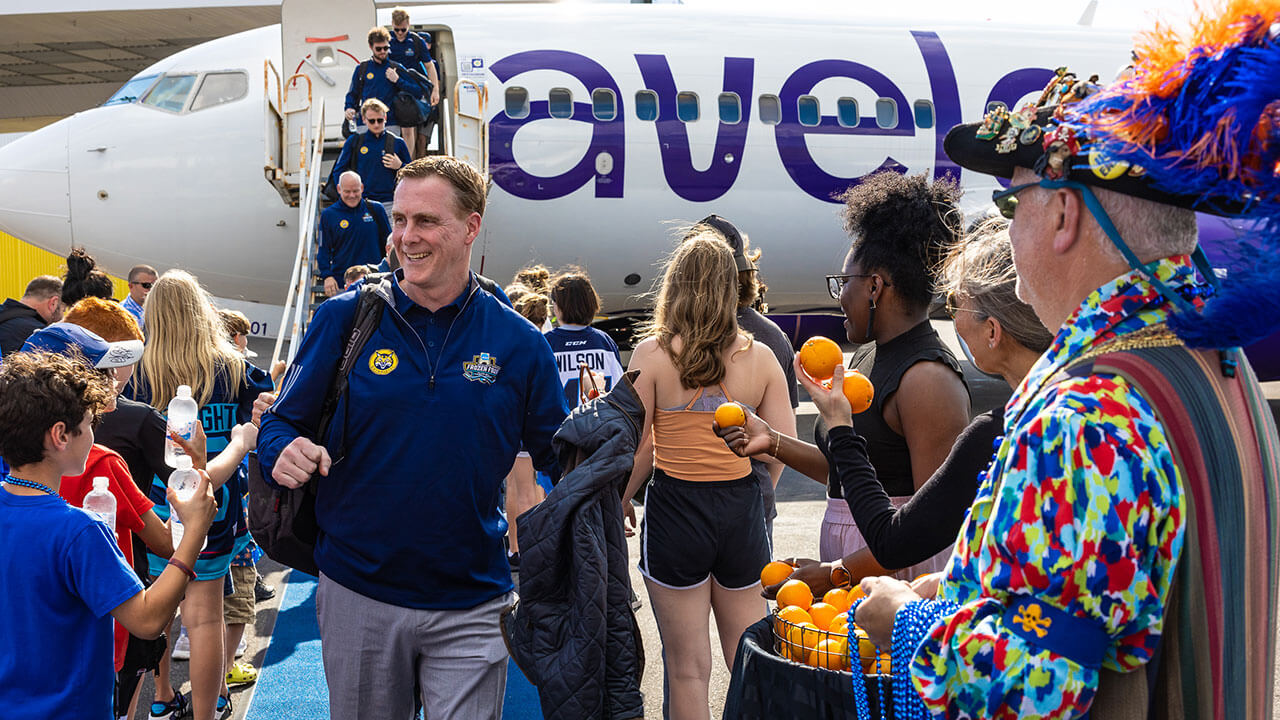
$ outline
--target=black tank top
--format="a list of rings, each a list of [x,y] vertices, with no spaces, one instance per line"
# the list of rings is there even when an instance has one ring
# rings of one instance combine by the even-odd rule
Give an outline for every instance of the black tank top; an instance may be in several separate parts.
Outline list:
[[[871,408],[853,416],[854,429],[867,440],[868,456],[886,493],[891,496],[909,496],[915,493],[909,449],[905,438],[891,429],[883,418],[884,403],[895,393],[905,372],[914,364],[924,361],[940,362],[951,368],[964,381],[962,370],[956,358],[944,344],[928,319],[884,344],[875,344],[854,354],[850,365],[870,378],[876,393]],[[826,452],[825,429],[819,419],[815,429],[816,444]],[[842,498],[838,481],[829,476],[828,497]]]

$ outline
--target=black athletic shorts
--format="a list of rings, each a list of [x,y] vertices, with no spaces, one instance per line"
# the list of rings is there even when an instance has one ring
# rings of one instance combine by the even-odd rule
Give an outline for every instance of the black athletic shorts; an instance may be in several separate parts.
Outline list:
[[[753,474],[731,481],[687,481],[672,477],[657,468],[649,488],[640,540],[641,556],[639,569],[647,579],[675,590],[696,587],[711,577],[724,588],[734,590],[747,588],[759,582],[759,572],[771,557],[759,484]]]

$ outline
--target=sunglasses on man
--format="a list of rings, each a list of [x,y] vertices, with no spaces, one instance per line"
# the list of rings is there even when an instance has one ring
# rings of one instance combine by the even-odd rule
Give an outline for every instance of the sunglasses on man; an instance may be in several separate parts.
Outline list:
[[[1004,190],[999,190],[993,191],[992,200],[1002,216],[1009,220],[1014,218],[1018,202],[1017,194],[1028,188],[1037,186],[1041,183],[1035,182],[1013,186]]]
[[[131,281],[127,284],[140,286],[144,289],[149,290],[153,287],[153,282],[141,282]]]

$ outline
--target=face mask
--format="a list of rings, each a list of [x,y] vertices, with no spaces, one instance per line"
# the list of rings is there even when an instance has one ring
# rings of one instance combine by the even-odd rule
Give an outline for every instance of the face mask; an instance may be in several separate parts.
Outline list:
[[[982,374],[994,379],[1003,379],[1003,376],[983,370],[979,365],[972,354],[969,347],[961,335],[957,331],[956,337],[965,357],[972,366]]]

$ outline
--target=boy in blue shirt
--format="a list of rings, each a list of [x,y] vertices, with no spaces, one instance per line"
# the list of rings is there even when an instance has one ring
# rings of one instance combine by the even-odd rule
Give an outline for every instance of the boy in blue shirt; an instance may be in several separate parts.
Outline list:
[[[72,506],[57,494],[63,476],[82,475],[93,440],[92,422],[115,398],[111,378],[75,359],[52,353],[18,352],[6,358],[0,368],[0,452],[12,466],[0,485],[0,613],[0,700],[7,719],[69,717],[107,720],[113,717],[113,618],[138,637],[157,638],[172,618],[185,589],[207,528],[216,511],[208,479],[204,473],[194,498],[185,502],[168,495],[186,524],[187,532],[164,573],[145,591],[118,548],[112,529],[96,515]],[[98,366],[116,348],[85,330],[81,351],[90,366]]]

